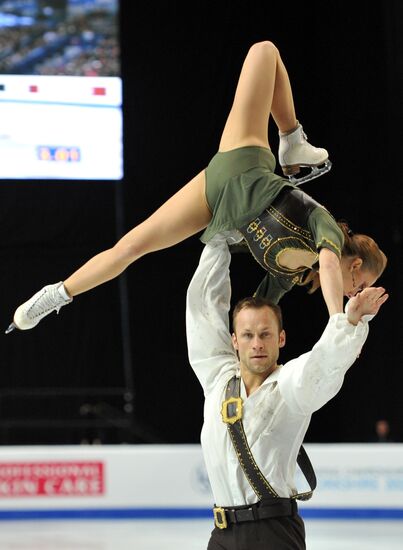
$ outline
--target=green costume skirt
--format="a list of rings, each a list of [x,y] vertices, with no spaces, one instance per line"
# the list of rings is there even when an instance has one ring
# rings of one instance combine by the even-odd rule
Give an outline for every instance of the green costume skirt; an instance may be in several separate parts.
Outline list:
[[[276,162],[275,158],[270,149],[257,146],[246,146],[225,152],[218,152],[212,159],[206,169],[206,198],[212,214],[212,219],[200,238],[203,243],[207,243],[215,234],[224,231],[237,229],[257,217],[276,197],[285,186],[296,187],[286,179],[274,173]]]

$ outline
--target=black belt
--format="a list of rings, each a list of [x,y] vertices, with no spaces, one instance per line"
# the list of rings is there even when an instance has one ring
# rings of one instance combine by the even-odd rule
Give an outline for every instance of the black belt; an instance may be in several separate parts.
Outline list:
[[[215,525],[220,529],[226,529],[229,523],[237,523],[249,521],[256,521],[264,519],[279,517],[290,516],[297,514],[298,510],[297,504],[294,499],[280,497],[266,502],[262,501],[258,503],[246,506],[234,507],[217,507],[213,508]]]

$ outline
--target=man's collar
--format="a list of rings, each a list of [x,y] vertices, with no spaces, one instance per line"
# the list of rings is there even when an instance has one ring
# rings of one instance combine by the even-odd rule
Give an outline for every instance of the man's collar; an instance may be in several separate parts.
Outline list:
[[[277,382],[280,372],[282,365],[277,365],[277,366],[274,370],[262,383],[257,389],[254,393],[260,389],[262,387],[266,385],[271,384],[277,383]],[[244,382],[242,378],[241,379],[241,393],[245,398],[246,394],[246,391]],[[240,371],[239,369],[237,376],[241,377]]]

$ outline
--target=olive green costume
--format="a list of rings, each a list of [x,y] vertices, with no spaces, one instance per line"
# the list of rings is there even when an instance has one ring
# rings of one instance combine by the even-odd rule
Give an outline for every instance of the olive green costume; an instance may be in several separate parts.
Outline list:
[[[212,159],[206,169],[206,198],[213,217],[201,237],[201,241],[206,243],[218,232],[237,230],[243,235],[242,244],[246,245],[254,257],[267,273],[255,294],[269,299],[275,303],[296,284],[300,284],[311,267],[302,266],[296,269],[290,269],[281,265],[280,259],[284,250],[304,250],[313,253],[315,258],[311,268],[316,268],[320,249],[324,247],[334,251],[340,259],[344,242],[343,233],[333,217],[325,208],[286,179],[274,173],[276,163],[275,158],[270,149],[256,146],[247,146],[224,152],[218,152]]]

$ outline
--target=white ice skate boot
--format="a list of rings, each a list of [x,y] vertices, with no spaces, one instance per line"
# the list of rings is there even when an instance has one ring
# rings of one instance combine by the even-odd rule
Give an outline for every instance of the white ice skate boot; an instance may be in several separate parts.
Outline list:
[[[304,183],[320,176],[328,172],[331,168],[332,164],[329,159],[327,150],[322,148],[317,148],[308,143],[307,138],[302,126],[298,123],[297,128],[291,132],[287,133],[279,133],[280,138],[279,143],[279,163],[282,168],[284,175],[288,176],[291,182],[297,185]],[[305,176],[297,177],[295,176],[301,172],[301,167],[307,167],[311,168],[311,172]]]
[[[55,310],[58,314],[61,307],[71,302],[73,298],[69,297],[63,285],[63,281],[54,284],[46,286],[17,308],[14,315],[13,321],[6,331],[6,335],[14,329],[27,330],[33,328],[46,316]]]

